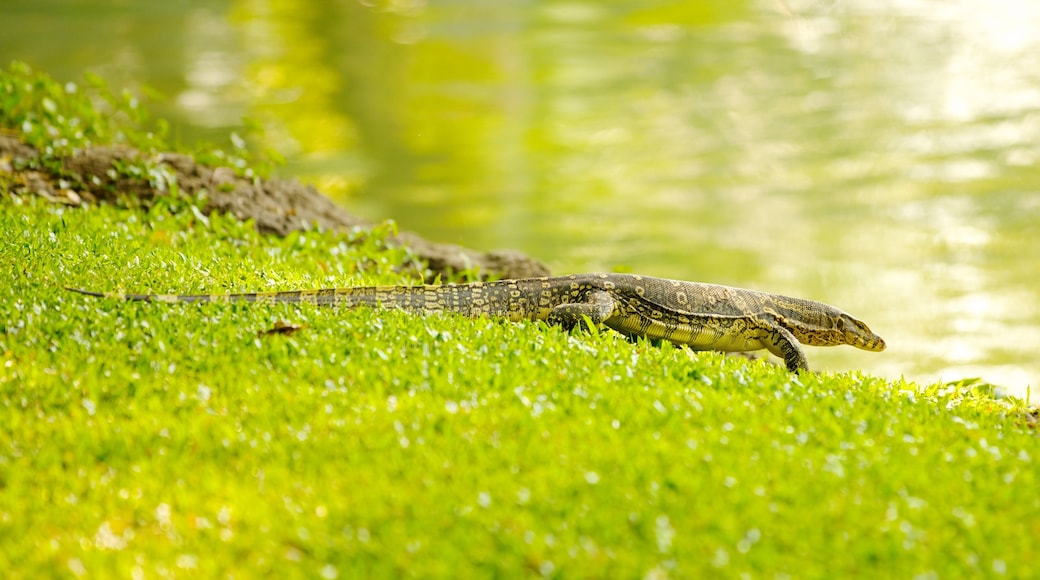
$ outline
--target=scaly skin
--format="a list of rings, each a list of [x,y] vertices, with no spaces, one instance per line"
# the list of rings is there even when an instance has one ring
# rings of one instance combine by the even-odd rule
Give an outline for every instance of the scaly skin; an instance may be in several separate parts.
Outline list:
[[[353,287],[298,291],[205,295],[147,294],[110,294],[67,288],[83,294],[127,300],[174,303],[195,302],[307,303],[345,308],[368,307],[397,308],[416,313],[448,312],[471,317],[485,316],[505,318],[512,321],[541,320],[571,329],[585,317],[626,335],[665,340],[697,350],[750,351],[765,349],[782,358],[790,371],[809,369],[800,343],[815,346],[851,345],[869,351],[883,351],[886,343],[859,320],[836,308],[819,302],[725,286],[623,274],[586,274],[452,285]]]

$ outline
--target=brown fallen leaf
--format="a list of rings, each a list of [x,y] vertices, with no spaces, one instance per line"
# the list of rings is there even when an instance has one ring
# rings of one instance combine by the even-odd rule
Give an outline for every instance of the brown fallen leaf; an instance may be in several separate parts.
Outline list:
[[[300,330],[306,328],[306,325],[296,325],[283,320],[280,320],[274,323],[273,327],[266,330],[258,331],[257,336],[260,337],[274,335],[291,335]]]

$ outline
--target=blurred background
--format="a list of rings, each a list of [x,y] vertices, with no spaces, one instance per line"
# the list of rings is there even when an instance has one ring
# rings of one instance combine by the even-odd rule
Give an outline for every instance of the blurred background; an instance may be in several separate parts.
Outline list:
[[[837,305],[869,323],[890,345],[880,355],[848,348],[808,349],[814,369],[855,370],[930,383],[978,376],[1022,396],[1040,380],[1040,169],[1040,4],[1009,0],[707,0],[703,1],[499,0],[168,0],[2,0],[0,61],[21,60],[64,81],[80,81],[89,70],[118,88],[150,86],[164,96],[151,108],[172,121],[176,140],[226,142],[247,117],[263,124],[265,144],[287,156],[280,173],[311,181],[354,213],[377,221],[388,217],[428,238],[482,249],[517,248],[549,263],[556,273],[613,270],[741,286],[814,299]]]

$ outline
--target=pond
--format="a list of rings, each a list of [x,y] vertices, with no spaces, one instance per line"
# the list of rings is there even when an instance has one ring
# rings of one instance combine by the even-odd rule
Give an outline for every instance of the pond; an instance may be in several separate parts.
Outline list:
[[[8,0],[0,9],[6,33],[0,37],[0,61],[22,60],[65,81],[92,70],[119,87],[150,86],[166,97],[153,108],[174,121],[174,135],[185,141],[226,139],[247,117],[263,123],[265,143],[287,156],[283,173],[314,182],[354,212],[375,220],[388,218],[429,238],[484,249],[517,248],[544,260],[558,273],[613,270],[741,286],[820,300],[854,313],[885,338],[890,348],[880,355],[847,348],[809,349],[810,363],[819,370],[854,370],[930,383],[978,376],[1023,396],[1040,376],[1040,260],[1040,49],[1040,5],[1008,0],[812,0],[668,2],[413,0],[123,2],[79,0]]]

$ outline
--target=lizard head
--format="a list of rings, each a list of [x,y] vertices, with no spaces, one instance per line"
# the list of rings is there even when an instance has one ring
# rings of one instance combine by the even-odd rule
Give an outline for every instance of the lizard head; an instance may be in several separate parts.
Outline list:
[[[839,315],[836,320],[836,329],[843,333],[844,342],[848,344],[864,350],[873,351],[883,351],[886,347],[886,343],[880,336],[875,333],[863,322],[844,312],[839,311]]]
[[[877,352],[886,349],[885,341],[863,322],[835,307],[812,301],[785,298],[787,303],[779,304],[778,313],[780,323],[789,330],[801,343],[814,346],[826,346],[849,345],[865,350]]]

